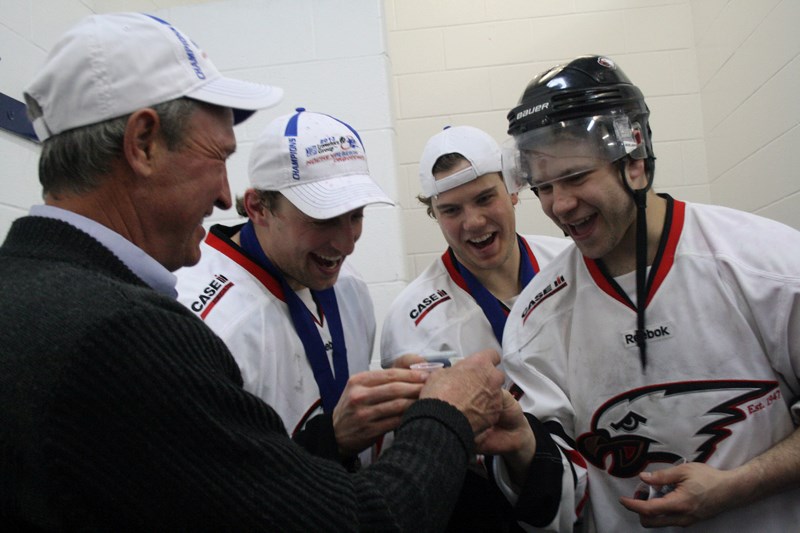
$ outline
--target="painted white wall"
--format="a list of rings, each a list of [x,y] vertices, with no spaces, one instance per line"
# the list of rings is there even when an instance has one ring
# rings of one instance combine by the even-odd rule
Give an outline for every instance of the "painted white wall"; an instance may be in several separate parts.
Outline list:
[[[228,75],[283,86],[287,95],[279,107],[259,113],[236,130],[239,148],[229,167],[232,190],[239,194],[247,187],[246,165],[251,143],[269,120],[298,106],[329,113],[350,122],[363,136],[373,174],[399,207],[368,207],[363,238],[351,260],[367,279],[374,298],[379,327],[388,306],[403,286],[446,248],[438,228],[414,199],[418,192],[417,163],[425,141],[445,125],[470,124],[483,128],[501,142],[506,139],[506,115],[535,73],[585,52],[612,56],[648,98],[657,156],[656,188],[682,199],[718,203],[762,214],[800,229],[800,183],[794,178],[800,165],[800,100],[796,96],[800,83],[800,37],[791,27],[800,17],[800,3],[795,0],[337,0],[230,0],[218,2],[175,0],[0,0],[0,91],[21,100],[22,89],[60,33],[89,13],[128,10],[151,12],[175,23],[201,44],[219,68]],[[0,130],[0,238],[14,220],[41,199],[36,169],[39,148],[34,144]],[[519,230],[524,233],[558,234],[554,225],[541,214],[537,200],[527,191],[518,210]],[[234,222],[236,214],[216,211],[211,222]]]

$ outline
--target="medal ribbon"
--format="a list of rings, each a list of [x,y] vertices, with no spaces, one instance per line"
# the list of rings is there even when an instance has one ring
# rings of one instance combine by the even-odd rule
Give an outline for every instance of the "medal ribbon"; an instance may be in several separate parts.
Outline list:
[[[240,233],[241,247],[246,253],[280,283],[295,330],[301,340],[319,390],[324,411],[331,414],[343,391],[349,376],[346,348],[342,324],[335,292],[333,287],[320,291],[311,290],[311,294],[322,310],[322,316],[327,318],[333,346],[333,372],[325,348],[311,312],[287,282],[282,274],[267,257],[258,241],[251,220],[242,227]]]
[[[456,279],[457,284],[464,288],[464,281],[466,284],[466,289],[478,304],[489,322],[496,338],[502,345],[502,337],[509,309],[489,291],[479,281],[467,268],[460,264],[450,247],[444,257],[446,266],[449,261],[455,267],[457,273],[448,268],[455,279],[459,273],[462,280]],[[526,286],[536,274],[536,269],[534,265],[538,266],[532,252],[523,238],[517,235],[517,239],[520,252],[519,280],[522,288]]]

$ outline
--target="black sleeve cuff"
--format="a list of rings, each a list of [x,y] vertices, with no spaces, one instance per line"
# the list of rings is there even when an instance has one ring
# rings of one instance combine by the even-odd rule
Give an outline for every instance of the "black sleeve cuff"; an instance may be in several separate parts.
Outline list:
[[[426,418],[435,419],[456,435],[461,442],[465,450],[467,459],[475,455],[474,433],[465,415],[449,403],[436,399],[429,398],[417,401],[408,408],[404,414],[398,432],[404,426],[416,419]]]
[[[536,440],[536,451],[529,467],[525,482],[519,493],[519,498],[514,508],[514,514],[516,519],[536,527],[544,527],[554,519],[559,509],[561,498],[563,474],[562,456],[559,448],[543,424],[531,414],[525,413]]]

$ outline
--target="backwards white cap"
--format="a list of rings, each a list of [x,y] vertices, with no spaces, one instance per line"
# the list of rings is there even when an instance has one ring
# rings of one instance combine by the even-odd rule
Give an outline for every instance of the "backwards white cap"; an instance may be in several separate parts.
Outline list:
[[[40,141],[67,130],[100,122],[125,115],[138,109],[185,97],[234,109],[234,124],[245,120],[256,110],[272,106],[280,101],[283,92],[280,88],[223,77],[204,52],[197,44],[168,22],[153,16],[139,13],[112,13],[86,17],[64,34],[51,51],[42,67],[24,92],[26,101],[34,116],[42,114],[32,122]]]
[[[485,132],[477,128],[469,126],[447,127],[428,140],[421,156],[419,172],[420,182],[423,197],[429,198],[473,180],[485,174],[502,171],[501,149],[496,141]],[[470,166],[444,178],[437,180],[434,176],[432,170],[439,157],[451,153],[456,153],[461,155],[469,162]]]
[[[295,113],[276,118],[268,125],[252,148],[249,166],[250,183],[255,189],[280,191],[292,204],[308,216],[317,219],[330,219],[369,204],[379,203],[394,205],[370,176],[364,149],[360,136],[351,126],[331,116],[307,111],[298,107]]]

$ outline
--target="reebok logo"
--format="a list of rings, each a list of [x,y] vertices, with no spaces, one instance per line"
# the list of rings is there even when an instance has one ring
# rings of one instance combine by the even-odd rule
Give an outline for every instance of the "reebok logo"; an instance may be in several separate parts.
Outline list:
[[[663,340],[673,335],[672,330],[673,326],[670,324],[665,324],[651,329],[647,328],[643,331],[639,330],[633,330],[623,333],[623,342],[626,347],[633,347],[637,346],[637,339],[642,338],[646,340],[646,341]]]

